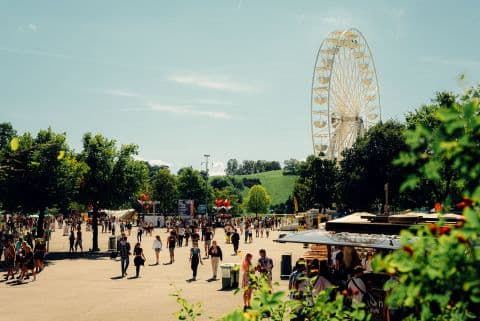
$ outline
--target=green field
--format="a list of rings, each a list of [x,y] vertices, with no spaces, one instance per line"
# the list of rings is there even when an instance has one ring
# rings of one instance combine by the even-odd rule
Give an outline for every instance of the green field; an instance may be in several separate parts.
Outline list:
[[[286,201],[293,191],[294,184],[298,177],[299,176],[284,176],[281,169],[276,171],[272,171],[255,174],[245,175],[237,175],[234,177],[240,179],[247,178],[256,178],[260,179],[262,187],[265,187],[268,192],[272,198],[272,205],[278,204]],[[249,188],[246,187],[242,193],[244,197],[248,195]]]

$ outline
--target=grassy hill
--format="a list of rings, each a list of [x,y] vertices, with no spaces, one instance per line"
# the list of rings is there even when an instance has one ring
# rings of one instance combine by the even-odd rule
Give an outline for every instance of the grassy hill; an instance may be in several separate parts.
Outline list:
[[[262,187],[265,187],[268,192],[272,198],[272,205],[278,204],[286,201],[293,191],[294,184],[298,177],[299,176],[284,176],[281,169],[276,171],[272,171],[255,174],[245,175],[237,175],[234,177],[239,179],[248,178],[256,178],[260,179]],[[247,196],[250,189],[246,187],[242,192],[243,196]]]

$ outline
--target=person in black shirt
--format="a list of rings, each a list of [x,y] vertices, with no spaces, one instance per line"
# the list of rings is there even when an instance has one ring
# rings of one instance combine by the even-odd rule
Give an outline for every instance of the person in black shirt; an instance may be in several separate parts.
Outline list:
[[[231,241],[233,245],[234,253],[236,256],[238,251],[239,246],[240,236],[237,230],[235,229],[231,237]]]
[[[198,242],[200,238],[200,237],[196,229],[194,228],[192,233],[191,236],[192,242]]]
[[[175,261],[174,258],[174,251],[176,244],[176,236],[174,231],[172,231],[171,230],[170,235],[167,239],[167,245],[169,250],[170,256],[170,264],[171,264]]]
[[[129,264],[130,247],[131,249],[130,244],[127,240],[127,238],[124,233],[123,235],[122,233],[122,237],[118,243],[118,247],[120,259],[121,263],[122,277],[125,277],[127,275],[127,271]]]
[[[210,228],[207,228],[206,232],[205,233],[204,240],[205,238],[204,244],[206,257],[205,258],[209,259],[209,249],[211,245],[211,242],[213,238],[213,233]]]
[[[135,245],[134,252],[134,262],[136,269],[136,278],[140,277],[139,276],[140,269],[140,265],[144,265],[145,259],[146,261],[144,254],[143,255],[143,250],[140,246],[140,242]]]

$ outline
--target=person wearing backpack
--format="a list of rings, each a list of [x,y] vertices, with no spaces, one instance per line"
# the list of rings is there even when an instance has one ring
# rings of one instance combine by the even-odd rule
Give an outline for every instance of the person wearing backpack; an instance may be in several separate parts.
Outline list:
[[[367,290],[366,286],[362,279],[361,278],[362,275],[364,270],[362,266],[356,266],[354,269],[354,275],[348,282],[347,287],[352,296],[352,303],[354,304],[358,304],[363,302],[364,295],[366,294]]]

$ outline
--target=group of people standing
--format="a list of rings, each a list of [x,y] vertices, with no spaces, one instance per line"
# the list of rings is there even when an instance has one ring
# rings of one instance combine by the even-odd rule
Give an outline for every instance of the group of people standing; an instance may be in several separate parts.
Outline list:
[[[20,238],[15,242],[11,239],[7,239],[5,245],[4,252],[7,269],[7,273],[4,277],[6,280],[15,278],[15,274],[18,274],[17,279],[19,281],[31,278],[30,277],[29,273],[30,271],[34,282],[36,279],[36,274],[40,272],[44,269],[44,259],[46,251],[46,246],[43,239],[36,239],[34,247],[28,242],[22,238]]]
[[[250,252],[246,254],[241,266],[242,270],[241,288],[244,290],[243,296],[244,308],[244,312],[251,307],[251,299],[253,290],[253,286],[255,278],[255,273],[259,272],[260,276],[264,278],[270,287],[272,286],[272,270],[274,266],[272,259],[266,256],[266,249],[259,249],[259,258],[256,266],[253,262],[253,256]]]

